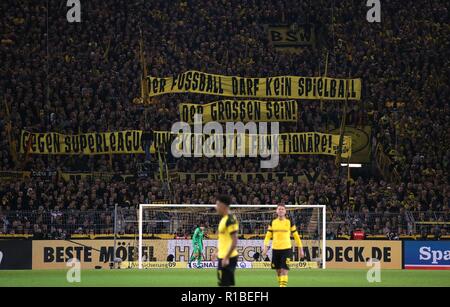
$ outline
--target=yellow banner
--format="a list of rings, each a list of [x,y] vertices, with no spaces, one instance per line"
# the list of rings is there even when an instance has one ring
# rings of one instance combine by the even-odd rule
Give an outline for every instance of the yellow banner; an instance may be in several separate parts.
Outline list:
[[[203,115],[202,122],[206,123],[211,121],[224,123],[229,122],[296,122],[299,111],[299,104],[296,100],[282,101],[234,100],[223,100],[205,104],[201,104],[183,103],[179,104],[179,111],[181,121],[190,123],[194,123],[194,115],[197,114]]]
[[[363,269],[367,268],[367,262],[371,259],[375,259],[380,261],[381,269],[401,269],[402,265],[402,241],[372,240],[326,240],[326,266],[330,269]],[[313,262],[317,263],[321,261],[323,251],[319,240],[302,240],[304,254],[304,258],[300,259],[298,249],[294,249],[293,260],[298,260],[291,262],[292,268],[310,267],[315,266]],[[261,239],[239,239],[237,246],[237,250],[239,254],[239,261],[245,261],[252,262],[252,268],[262,268],[267,267],[267,262],[254,262],[253,255],[257,252],[261,254],[265,242]],[[174,261],[179,262],[187,261],[192,253],[192,242],[189,240],[168,240],[168,255],[174,255]],[[210,239],[203,240],[204,261],[208,261],[216,251],[217,241],[211,239],[212,235],[209,235]],[[269,250],[269,259],[273,251]]]
[[[182,151],[193,154],[196,152],[196,148],[200,148],[204,156],[217,156],[218,152],[226,155],[232,149],[232,156],[248,156],[264,154],[270,154],[275,147],[273,143],[278,141],[278,154],[283,155],[325,155],[336,156],[338,149],[340,136],[315,132],[301,132],[299,133],[282,133],[278,135],[261,135],[239,134],[211,134],[213,135],[188,133],[171,136],[176,137],[177,147]],[[342,152],[342,157],[345,158],[351,156],[351,137],[344,136]],[[265,145],[264,150],[261,150],[260,146]]]
[[[71,259],[75,258],[79,260],[83,269],[108,268],[115,258],[119,258],[123,261],[136,261],[138,253],[135,240],[118,240],[116,243],[116,250],[114,250],[114,240],[75,240],[71,241],[63,240],[36,240],[32,242],[32,269],[63,269],[67,268],[66,263]],[[144,256],[153,262],[160,261],[167,261],[167,240],[143,240],[143,252]]]
[[[114,254],[114,240],[37,240],[32,242],[32,269],[66,269],[66,264],[70,259],[75,258],[79,260],[83,269],[93,269],[97,267],[106,269],[115,258],[120,258],[125,268],[134,267],[137,259],[137,248],[135,240],[125,240],[119,239],[116,245],[116,250]],[[402,269],[402,246],[401,241],[374,241],[368,240],[364,241],[330,240],[326,242],[326,254],[327,268],[334,269],[367,269],[367,262],[371,259],[376,259],[380,261],[381,269]],[[143,240],[143,256],[149,261],[145,264],[147,268],[173,268],[184,267],[183,261],[188,261],[192,253],[192,241],[187,240]],[[251,240],[239,239],[237,248],[240,261],[247,262],[252,262],[252,268],[263,268],[268,266],[266,262],[254,262],[253,256],[255,252],[262,253],[263,239],[255,239]],[[302,240],[304,255],[302,262],[291,262],[291,268],[310,267],[321,258],[323,252],[318,241]],[[204,240],[204,261],[209,261],[216,250],[217,240]],[[175,263],[166,263],[168,255],[173,255]],[[293,259],[299,260],[298,250],[294,250]]]
[[[223,155],[227,153],[227,144],[233,148],[234,156],[239,155],[238,146],[244,142],[243,151],[244,155],[261,154],[258,144],[267,144],[265,153],[269,152],[274,142],[278,138],[278,153],[282,155],[317,155],[327,155],[336,156],[339,143],[339,135],[326,134],[315,132],[289,133],[283,133],[276,136],[267,135],[231,134],[201,134],[199,138],[195,133],[174,134],[168,131],[156,131],[154,135],[154,140],[150,151],[155,153],[155,148],[160,148],[164,151],[170,150],[172,142],[176,139],[184,142],[177,146],[181,150],[185,147],[189,152],[194,153],[200,139],[202,154],[206,156],[216,155],[218,148],[223,147]],[[50,155],[74,155],[79,154],[88,155],[111,154],[144,154],[143,146],[141,142],[142,131],[134,130],[114,132],[90,133],[71,135],[67,135],[56,133],[33,133],[22,131],[20,153]],[[345,136],[343,147],[342,157],[351,156],[351,137]]]
[[[148,76],[145,81],[149,97],[174,93],[194,93],[230,97],[274,98],[303,99],[343,100],[347,98],[350,100],[360,100],[361,96],[361,79],[341,79],[322,77],[281,76],[261,78],[253,78],[210,74],[197,71],[188,71],[178,75],[163,78]]]
[[[280,154],[286,154],[315,155],[313,154],[322,155],[329,155],[336,156],[339,145],[340,136],[338,135],[327,134],[315,132],[304,132],[300,133],[284,133],[280,134],[279,150]],[[342,152],[342,157],[351,157],[352,141],[351,137],[345,136],[344,137]]]
[[[327,268],[332,269],[367,269],[367,262],[371,259],[377,259],[380,263],[381,269],[402,269],[402,241],[366,241],[362,240],[350,241],[330,240],[326,242],[327,248]],[[308,247],[305,257],[310,260],[317,253],[317,249],[309,245],[308,240],[304,246]]]
[[[22,130],[20,146],[20,153],[52,155],[68,155],[81,154],[86,155],[109,154],[123,154],[144,153],[141,142],[142,131],[134,130],[110,132],[100,132],[68,135],[57,133],[32,133]]]

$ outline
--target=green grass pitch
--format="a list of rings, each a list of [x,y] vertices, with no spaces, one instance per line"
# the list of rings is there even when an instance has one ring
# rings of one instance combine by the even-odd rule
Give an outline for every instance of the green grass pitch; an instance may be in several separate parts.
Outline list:
[[[156,287],[160,286],[179,287],[208,287],[217,285],[215,269],[199,269],[195,270],[183,269],[149,270],[120,270],[81,270],[81,283],[67,283],[66,278],[67,271],[61,270],[21,271],[0,271],[0,287],[15,286],[30,286],[34,287],[45,286],[71,287],[76,286],[151,286]],[[450,287],[450,271],[418,271],[396,270],[382,270],[381,275],[381,283],[368,283],[366,277],[367,270],[341,270],[327,269],[325,270],[291,270],[289,274],[289,287],[302,287],[317,286],[321,287],[344,286],[360,286],[364,287],[383,286],[443,286]],[[236,273],[237,286],[260,287],[278,287],[274,272],[270,270],[258,269],[238,269]]]

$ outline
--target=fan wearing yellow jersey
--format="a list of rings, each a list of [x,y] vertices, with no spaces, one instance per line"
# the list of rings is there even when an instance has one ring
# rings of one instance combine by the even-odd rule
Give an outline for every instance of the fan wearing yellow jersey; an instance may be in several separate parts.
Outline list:
[[[236,248],[238,240],[238,231],[239,227],[238,222],[235,216],[231,214],[229,207],[231,202],[230,197],[224,195],[218,197],[216,201],[216,212],[222,217],[218,227],[218,249],[217,253],[218,261],[218,268],[217,273],[219,286],[225,287],[234,286],[235,284],[235,279],[234,275],[237,264],[238,253]],[[217,256],[213,255],[213,262]]]
[[[280,287],[286,287],[288,283],[288,277],[289,263],[292,258],[292,250],[291,235],[293,236],[297,246],[299,249],[300,257],[303,257],[302,243],[298,234],[295,223],[286,216],[286,209],[283,204],[279,204],[276,210],[277,218],[271,221],[266,236],[265,235],[263,254],[265,259],[270,243],[272,239],[272,268],[275,269]]]

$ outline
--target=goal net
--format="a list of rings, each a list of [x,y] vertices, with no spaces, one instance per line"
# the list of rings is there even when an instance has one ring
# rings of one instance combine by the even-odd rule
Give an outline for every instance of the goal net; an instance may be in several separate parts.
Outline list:
[[[138,268],[156,268],[160,267],[183,268],[191,268],[196,266],[195,262],[189,263],[193,250],[191,238],[197,226],[201,223],[205,226],[204,234],[202,260],[202,267],[215,267],[215,263],[211,262],[211,256],[215,253],[217,244],[217,229],[220,217],[215,210],[215,205],[171,204],[141,204],[138,213]],[[268,252],[265,259],[262,255],[265,235],[269,224],[276,216],[276,205],[231,205],[231,210],[239,222],[238,241],[238,268],[270,268],[270,261],[272,254],[272,248]],[[325,256],[326,244],[326,208],[322,205],[286,205],[287,215],[295,223],[303,245],[303,258],[293,242],[293,258],[290,263],[290,268],[326,268]]]

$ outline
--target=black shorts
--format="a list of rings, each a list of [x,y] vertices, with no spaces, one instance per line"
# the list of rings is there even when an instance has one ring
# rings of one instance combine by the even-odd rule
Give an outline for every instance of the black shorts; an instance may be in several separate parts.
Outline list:
[[[237,256],[229,259],[229,264],[225,267],[222,266],[222,259],[218,259],[218,267],[217,271],[218,281],[218,285],[221,287],[227,287],[234,286],[235,284],[235,280],[234,275],[237,264]]]
[[[283,250],[273,250],[272,253],[272,260],[271,265],[272,269],[282,269],[289,270],[289,263],[292,259],[292,249],[285,249]]]

